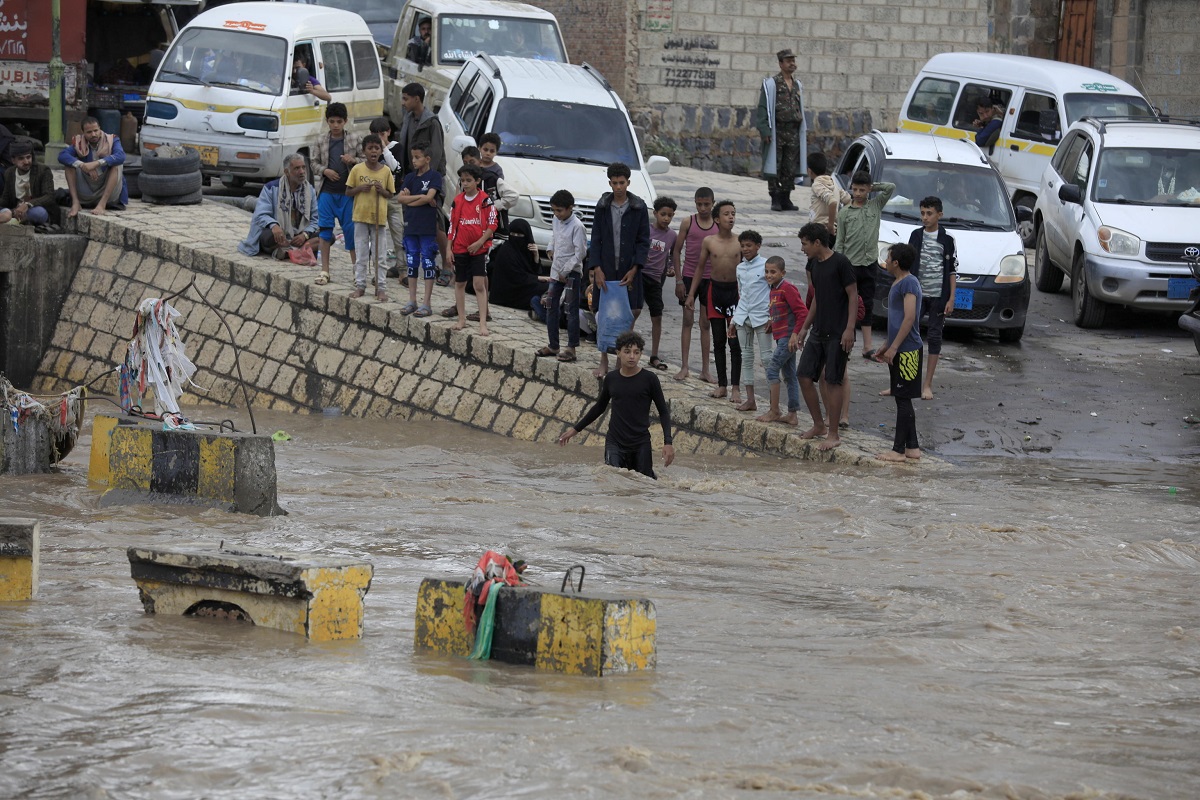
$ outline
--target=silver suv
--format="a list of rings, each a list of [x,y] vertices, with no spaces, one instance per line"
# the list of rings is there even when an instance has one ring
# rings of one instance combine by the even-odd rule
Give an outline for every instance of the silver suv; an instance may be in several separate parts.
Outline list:
[[[1144,310],[1183,311],[1189,307],[1188,297],[1196,282],[1188,267],[1189,254],[1200,254],[1200,124],[1190,121],[1173,122],[1140,118],[1086,118],[1072,124],[1042,178],[1034,219],[1036,230],[1035,284],[1040,291],[1051,293],[1060,290],[1064,277],[1070,277],[1076,325],[1087,329],[1103,326],[1109,305],[1122,305]]]

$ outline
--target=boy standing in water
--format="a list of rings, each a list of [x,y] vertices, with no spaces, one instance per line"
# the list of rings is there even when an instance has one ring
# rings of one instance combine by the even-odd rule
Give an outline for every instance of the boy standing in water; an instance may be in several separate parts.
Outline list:
[[[657,409],[663,432],[663,467],[670,466],[674,457],[669,410],[657,376],[639,365],[645,342],[641,336],[629,330],[616,338],[618,368],[605,375],[597,401],[581,420],[564,432],[557,442],[565,446],[570,439],[602,415],[611,402],[612,408],[605,446],[605,465],[637,471],[652,478],[656,478],[653,468],[652,446],[649,430],[649,407],[652,402]]]
[[[712,188],[702,187],[696,190],[694,197],[696,213],[682,220],[672,254],[672,262],[683,267],[676,274],[675,292],[680,306],[684,307],[681,334],[681,369],[673,378],[681,382],[689,376],[688,363],[694,317],[693,310],[687,307],[686,300],[692,279],[699,263],[701,244],[705,238],[718,232],[712,212],[714,201],[714,194]],[[709,324],[705,314],[700,314],[700,330],[702,361],[700,379],[710,383],[715,382],[708,368],[711,341]],[[706,273],[701,277],[702,284],[698,294],[702,297],[707,296],[707,287],[704,282],[710,277]],[[680,261],[681,250],[684,257]]]
[[[917,322],[922,304],[922,288],[917,278],[910,273],[916,257],[913,247],[903,244],[893,244],[889,250],[885,267],[894,279],[888,298],[888,343],[877,355],[877,360],[889,364],[890,390],[896,404],[897,417],[893,449],[875,456],[880,460],[896,463],[915,461],[921,458],[912,400],[921,394],[922,343]]]
[[[704,286],[708,293],[699,295],[702,307],[701,316],[710,320],[718,387],[711,392],[712,397],[727,397],[730,371],[732,373],[732,402],[740,404],[741,351],[737,339],[728,337],[728,325],[738,300],[736,270],[741,260],[740,242],[731,234],[736,218],[736,210],[732,201],[723,200],[714,207],[714,215],[717,221],[717,234],[704,239],[701,245],[699,262],[693,276],[685,307],[685,314],[693,309],[699,292]],[[727,370],[725,349],[727,341],[730,355],[730,370]],[[711,279],[705,281],[704,276],[711,268]]]

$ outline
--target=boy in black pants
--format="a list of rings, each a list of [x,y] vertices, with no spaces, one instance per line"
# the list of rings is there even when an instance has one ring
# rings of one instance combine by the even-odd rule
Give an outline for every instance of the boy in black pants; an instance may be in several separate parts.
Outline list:
[[[889,364],[889,387],[898,409],[893,449],[875,456],[881,460],[894,463],[915,461],[921,458],[912,400],[920,394],[922,343],[917,322],[922,304],[922,289],[918,279],[910,273],[915,260],[914,248],[903,244],[893,244],[889,250],[885,267],[894,279],[888,298],[888,344],[876,354],[876,360]]]
[[[639,362],[646,344],[641,336],[628,330],[618,336],[615,343],[619,368],[607,374],[602,383],[600,395],[594,405],[579,422],[565,431],[558,440],[560,445],[566,445],[570,439],[602,415],[611,401],[612,408],[605,446],[605,465],[641,472],[655,479],[649,428],[649,408],[652,401],[657,409],[663,432],[663,467],[670,466],[674,457],[669,410],[657,376],[650,371],[642,369]]]
[[[923,298],[918,317],[928,314],[927,343],[929,356],[928,367],[920,395],[923,400],[933,400],[932,384],[933,376],[940,356],[945,318],[953,313],[955,300],[957,260],[955,239],[939,224],[944,209],[941,199],[935,196],[928,196],[919,203],[923,229],[913,230],[908,243],[916,253],[913,273],[919,280]]]

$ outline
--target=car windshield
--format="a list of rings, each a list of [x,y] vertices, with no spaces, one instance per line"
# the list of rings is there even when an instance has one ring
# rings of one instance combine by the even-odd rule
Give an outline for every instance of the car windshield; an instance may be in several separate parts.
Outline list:
[[[1097,117],[1155,117],[1154,113],[1149,104],[1142,98],[1133,96],[1093,93],[1077,93],[1064,95],[1068,126],[1086,116]]]
[[[235,31],[191,27],[181,33],[160,66],[156,79],[161,82],[215,86],[259,94],[281,95],[286,74],[287,42],[281,38]]]
[[[1189,206],[1200,208],[1200,151],[1152,148],[1103,148],[1101,153],[1093,186],[1093,199],[1098,202],[1154,206]]]
[[[641,162],[627,119],[620,109],[545,100],[506,98],[499,103],[493,127],[503,141],[499,155],[601,165],[619,161],[638,169]]]
[[[557,26],[553,21],[483,16],[447,15],[439,18],[437,46],[442,63],[463,63],[478,52],[496,56],[524,57],[557,62],[565,61]]]
[[[885,162],[880,180],[896,184],[896,190],[884,209],[884,216],[920,224],[920,201],[929,196],[938,196],[943,204],[943,223],[948,227],[1000,230],[1013,230],[1015,226],[1012,210],[1001,180],[993,170],[983,167],[889,160]]]

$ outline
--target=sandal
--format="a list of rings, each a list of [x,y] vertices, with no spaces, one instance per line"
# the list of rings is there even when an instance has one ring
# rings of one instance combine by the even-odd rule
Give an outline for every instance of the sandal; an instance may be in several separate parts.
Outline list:
[[[660,360],[657,356],[652,356],[649,361],[649,366],[659,370],[668,370],[669,366],[664,362]]]
[[[405,316],[415,313],[418,309],[417,303],[409,301],[402,309],[400,313]]]
[[[452,273],[446,270],[442,270],[435,280],[436,285],[442,287],[448,287],[451,282]]]
[[[577,359],[576,354],[572,352],[566,352],[558,355],[557,360],[562,363],[566,363],[575,362]]]
[[[447,318],[452,318],[457,316],[457,306],[452,306],[442,310],[440,313],[441,316]]]
[[[414,317],[428,317],[432,315],[432,310],[430,306],[426,305],[420,305],[414,313]]]
[[[324,271],[319,274],[315,280],[315,285],[327,285],[330,281],[331,277],[330,272]]]
[[[874,360],[876,353],[875,348],[870,350],[866,350],[861,353],[863,359],[868,360]]]
[[[467,316],[467,320],[472,322],[476,322],[480,321],[480,316],[478,312],[473,312]],[[487,320],[489,323],[493,320],[489,312]]]
[[[543,346],[542,348],[536,351],[535,355],[538,357],[555,357],[559,355],[558,351],[550,349],[548,346]]]

